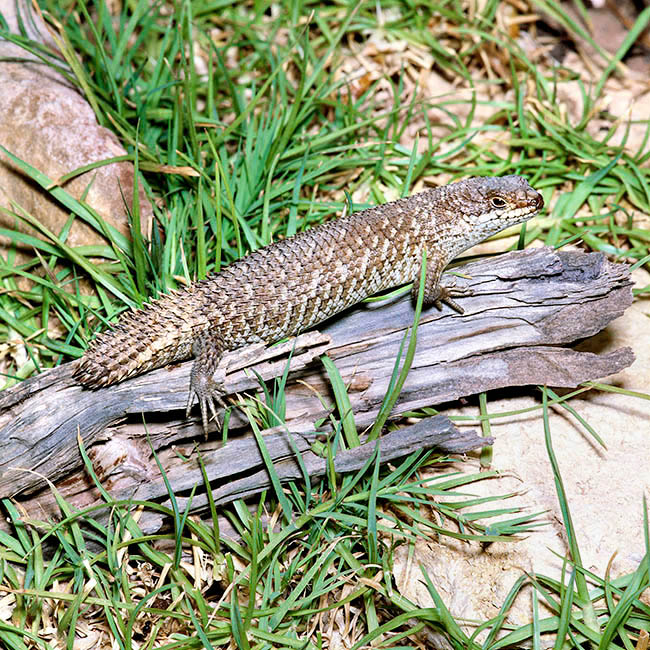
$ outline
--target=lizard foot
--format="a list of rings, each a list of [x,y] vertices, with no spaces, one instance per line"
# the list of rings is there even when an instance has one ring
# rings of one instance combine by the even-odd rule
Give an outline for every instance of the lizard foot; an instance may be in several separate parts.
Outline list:
[[[443,308],[443,303],[446,304],[459,313],[464,315],[464,309],[453,299],[457,297],[465,297],[473,294],[473,291],[467,286],[458,285],[452,281],[452,283],[444,286],[439,286],[438,291],[438,296],[434,299],[433,304],[440,310]]]
[[[215,379],[202,372],[192,372],[191,378],[190,387],[186,409],[186,417],[189,417],[196,396],[200,407],[202,424],[206,440],[208,436],[208,412],[215,421],[218,429],[221,429],[221,422],[217,410],[217,404],[225,409],[227,405],[223,398],[226,393],[224,386],[225,376],[225,370],[219,373],[219,379]]]

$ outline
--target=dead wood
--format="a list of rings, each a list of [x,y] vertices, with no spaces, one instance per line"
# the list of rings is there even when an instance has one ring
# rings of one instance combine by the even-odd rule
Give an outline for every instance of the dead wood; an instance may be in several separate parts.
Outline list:
[[[564,346],[599,332],[633,302],[628,267],[610,262],[602,254],[532,249],[477,261],[462,267],[462,275],[455,283],[471,288],[473,295],[461,299],[466,314],[432,308],[423,313],[417,332],[417,353],[393,415],[492,389],[537,384],[566,388],[617,372],[634,361],[628,347],[605,354],[582,353]],[[22,498],[44,488],[43,477],[63,486],[78,506],[94,502],[98,496],[84,473],[77,445],[77,432],[89,450],[99,478],[115,498],[165,500],[166,492],[144,434],[143,417],[151,440],[175,489],[181,494],[202,481],[196,460],[184,460],[177,452],[201,451],[217,501],[222,503],[261,491],[269,485],[254,438],[232,438],[225,446],[203,439],[198,420],[185,421],[184,412],[191,362],[161,369],[108,388],[92,391],[80,388],[71,380],[69,365],[41,374],[0,396],[0,428],[3,440],[0,461],[0,497],[20,494]],[[291,434],[271,429],[264,438],[281,478],[287,480],[302,476],[295,454],[302,453],[310,476],[318,476],[320,459],[311,452],[315,420],[326,422],[319,430],[328,431],[327,418],[335,406],[320,358],[325,353],[333,360],[346,383],[357,428],[361,431],[373,423],[386,393],[400,345],[413,322],[413,307],[408,296],[387,302],[363,304],[333,319],[316,331],[270,349],[246,349],[230,355],[226,386],[233,394],[259,390],[259,382],[247,366],[251,366],[267,381],[282,374],[291,351],[290,375],[286,390],[286,424]],[[382,443],[381,459],[387,460],[390,449],[404,453],[438,444],[429,434],[441,425],[428,420],[422,427],[391,434]],[[235,409],[230,425],[232,435],[247,425],[242,413]],[[373,443],[347,453],[349,458],[361,453],[361,465],[375,452]],[[474,437],[460,451],[481,443]],[[206,505],[195,496],[192,510]],[[408,444],[399,447],[401,436]]]
[[[176,448],[173,454],[163,449],[161,456],[168,480],[173,487],[178,507],[184,509],[192,489],[203,484],[198,458],[199,452],[208,475],[215,504],[221,506],[236,500],[253,496],[273,487],[259,447],[252,437],[239,437],[225,444],[215,443],[187,450],[186,460],[180,460]],[[334,468],[338,473],[354,472],[376,457],[382,463],[394,461],[417,451],[425,452],[434,449],[441,454],[462,454],[493,443],[493,439],[479,436],[472,430],[458,430],[446,416],[438,415],[387,433],[376,441],[366,442],[355,448],[339,451],[334,458]],[[322,435],[314,433],[290,433],[274,428],[265,432],[264,445],[281,482],[296,480],[304,483],[308,480],[312,482],[325,474],[328,460],[312,452],[312,446]],[[170,507],[165,486],[160,472],[151,472],[146,478],[141,475],[135,481],[131,475],[111,482],[110,495],[115,499],[164,501],[163,505]],[[145,533],[154,533],[161,527],[161,518],[153,512],[144,512],[138,523]],[[192,497],[191,512],[199,514],[209,514],[206,491],[199,491]],[[53,498],[47,496],[48,511],[55,511],[56,505]],[[222,533],[229,529],[227,520],[220,517],[220,528]],[[40,509],[44,509],[44,499],[39,500]]]

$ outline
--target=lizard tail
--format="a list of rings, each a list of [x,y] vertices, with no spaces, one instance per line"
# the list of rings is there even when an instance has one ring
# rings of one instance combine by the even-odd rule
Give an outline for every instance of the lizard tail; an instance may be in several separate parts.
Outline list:
[[[207,323],[188,322],[183,316],[183,310],[175,307],[182,303],[184,291],[170,293],[146,305],[143,309],[133,310],[124,314],[113,329],[98,335],[90,344],[83,357],[76,361],[73,377],[82,385],[91,389],[114,384],[125,379],[168,364],[191,358],[193,341],[207,327]]]

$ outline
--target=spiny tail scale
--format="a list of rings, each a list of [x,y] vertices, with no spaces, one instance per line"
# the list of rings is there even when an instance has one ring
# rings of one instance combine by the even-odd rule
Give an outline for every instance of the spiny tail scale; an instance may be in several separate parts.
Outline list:
[[[182,307],[187,305],[189,289],[173,292],[147,304],[141,309],[126,312],[112,330],[98,334],[82,358],[77,361],[74,377],[82,385],[92,388],[112,385],[132,376],[192,357],[192,342],[209,327],[208,319],[195,311],[190,316]]]

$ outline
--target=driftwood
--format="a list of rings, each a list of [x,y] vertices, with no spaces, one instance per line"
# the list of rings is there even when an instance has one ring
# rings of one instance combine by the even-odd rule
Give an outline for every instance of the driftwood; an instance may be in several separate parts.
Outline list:
[[[472,295],[461,299],[465,314],[427,309],[420,320],[415,359],[393,415],[496,388],[541,384],[564,388],[614,373],[633,363],[633,353],[627,348],[600,355],[572,350],[564,346],[597,333],[632,304],[631,283],[626,266],[609,262],[602,254],[532,249],[466,264],[455,284],[471,288]],[[221,447],[216,433],[204,442],[198,419],[187,422],[184,415],[191,362],[164,368],[96,392],[82,389],[71,380],[69,365],[48,371],[0,395],[0,424],[2,451],[0,458],[0,497],[20,494],[22,498],[44,488],[43,477],[63,486],[78,505],[93,503],[97,495],[85,476],[76,442],[79,433],[106,488],[117,498],[165,500],[167,493],[144,436],[145,427],[177,494],[203,482],[195,456],[188,461],[175,452],[199,449],[219,503],[256,493],[269,485],[254,438],[234,438]],[[296,449],[306,460],[310,476],[319,475],[321,459],[310,452],[315,420],[324,419],[327,432],[327,418],[333,409],[333,399],[320,356],[327,353],[346,382],[357,428],[361,431],[373,422],[383,401],[401,343],[413,320],[413,307],[408,295],[396,300],[363,304],[322,325],[320,330],[268,349],[249,348],[230,355],[225,386],[232,394],[259,390],[259,382],[247,366],[251,366],[267,381],[282,374],[291,355],[285,420],[290,434],[277,430],[265,431],[265,440],[280,475],[286,479],[302,475],[295,459]],[[460,451],[466,451],[486,441],[476,437],[462,440],[444,417],[384,437],[380,452],[383,460],[433,446],[461,439]],[[347,452],[360,465],[374,452],[375,442]],[[231,435],[246,426],[248,420],[236,409],[230,422]],[[194,496],[193,509],[204,507],[205,499]]]

